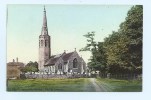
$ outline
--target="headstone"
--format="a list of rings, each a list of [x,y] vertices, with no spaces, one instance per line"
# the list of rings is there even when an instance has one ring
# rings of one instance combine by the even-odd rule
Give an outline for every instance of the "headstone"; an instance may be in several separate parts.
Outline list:
[[[107,76],[107,78],[110,78],[110,73],[108,73]]]

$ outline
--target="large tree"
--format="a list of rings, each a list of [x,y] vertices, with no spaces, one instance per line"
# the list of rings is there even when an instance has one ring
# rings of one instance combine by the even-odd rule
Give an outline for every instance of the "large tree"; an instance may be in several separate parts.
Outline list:
[[[80,49],[79,51],[90,51],[92,54],[91,58],[89,59],[90,61],[88,64],[89,68],[92,70],[94,70],[95,66],[97,62],[96,61],[97,47],[96,48],[97,44],[94,39],[95,33],[94,31],[90,32],[86,33],[88,34],[82,35],[87,39],[87,43],[85,47]]]
[[[87,44],[83,49],[82,47],[81,51],[91,51],[92,55],[92,56],[89,63],[87,64],[94,70],[99,70],[104,72],[107,71],[111,73],[116,73],[114,74],[123,73],[142,73],[142,46],[143,26],[143,7],[140,5],[136,5],[138,6],[133,6],[128,12],[124,22],[121,23],[118,31],[113,31],[111,35],[105,38],[103,42],[96,43],[94,40],[94,36],[95,36],[94,32],[89,33],[85,35],[84,35],[87,39]]]
[[[130,59],[129,58],[130,62],[129,62],[131,66],[135,68],[143,66],[142,65],[142,46],[143,30],[143,7],[140,5],[139,5],[137,6],[132,7],[130,11],[128,12],[128,16],[126,17],[126,21],[122,24],[120,29],[121,29],[120,31],[128,37],[130,41],[129,42],[129,47]]]
[[[140,69],[139,73],[140,72],[142,68],[142,43],[143,25],[143,10],[142,6],[138,5],[140,6],[134,6],[129,10],[126,18],[124,22],[120,24],[120,28],[117,32],[113,32],[112,35],[111,35],[105,39],[104,44],[105,44],[107,59],[107,64],[110,69],[119,70],[118,74],[119,72],[123,73],[124,72],[118,69],[125,69],[125,71],[130,70],[128,71],[133,73],[137,70]],[[117,71],[113,71],[109,70],[112,72],[116,72]]]
[[[95,32],[89,32],[83,36],[86,37],[87,41],[87,43],[85,47],[79,50],[82,51],[89,51],[93,54],[92,55],[90,59],[89,58],[90,62],[88,62],[88,67],[92,70],[96,70],[94,71],[98,70],[102,72],[104,72],[106,64],[105,60],[106,62],[105,55],[104,56],[105,52],[103,46],[103,42],[98,42],[98,43],[94,40]]]

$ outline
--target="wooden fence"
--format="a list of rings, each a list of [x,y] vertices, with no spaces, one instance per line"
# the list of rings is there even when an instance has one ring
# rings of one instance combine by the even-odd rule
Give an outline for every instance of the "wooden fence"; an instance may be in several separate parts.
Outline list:
[[[99,74],[101,75],[96,75],[96,78],[98,76],[102,78],[110,78],[119,79],[130,80],[137,79],[141,80],[142,79],[142,75],[138,74]]]

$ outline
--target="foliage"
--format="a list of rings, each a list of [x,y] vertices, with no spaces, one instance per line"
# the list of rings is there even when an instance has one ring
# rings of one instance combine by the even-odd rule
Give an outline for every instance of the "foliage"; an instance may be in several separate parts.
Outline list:
[[[95,32],[93,31],[94,32],[90,32],[86,33],[88,34],[82,35],[87,38],[87,42],[88,42],[86,46],[83,48],[79,50],[81,51],[91,51],[96,50],[96,45],[97,45],[95,41],[94,40]]]
[[[117,32],[113,31],[111,35],[110,35],[104,39],[104,42],[97,42],[99,43],[94,42],[94,35],[95,37],[94,31],[91,35],[91,33],[84,35],[87,39],[88,45],[87,43],[86,47],[82,48],[82,51],[91,51],[92,55],[88,64],[92,70],[99,70],[105,73],[105,72],[114,73],[134,73],[141,74],[142,72],[142,46],[143,26],[143,7],[140,5],[136,5],[138,6],[133,6],[128,12],[124,22],[120,24],[120,27],[118,31]]]
[[[30,61],[28,64],[27,63],[25,67],[20,70],[23,72],[32,72],[30,73],[34,72],[38,72],[39,71],[38,68],[38,64],[39,63],[35,62]]]
[[[143,10],[142,6],[135,6],[130,9],[132,10],[129,10],[126,19],[122,24],[121,22],[120,29],[119,28],[118,32],[113,32],[113,33],[109,38],[105,39],[106,48],[107,62],[109,69],[113,69],[112,67],[115,67],[117,69],[122,69],[123,71],[120,70],[118,73],[122,73],[126,71],[126,72],[131,73],[137,73],[136,69],[142,67],[142,34],[143,25],[142,27],[143,21]],[[112,70],[108,70],[110,71]],[[124,69],[126,70],[123,70]]]
[[[83,48],[79,50],[82,51],[90,51],[92,54],[90,61],[88,64],[89,68],[92,70],[99,70],[103,72],[104,72],[106,64],[105,60],[106,62],[105,55],[104,56],[105,52],[103,46],[103,42],[96,43],[98,42],[94,41],[95,32],[88,32],[88,33],[83,36],[87,38],[87,42],[88,42],[86,46]]]

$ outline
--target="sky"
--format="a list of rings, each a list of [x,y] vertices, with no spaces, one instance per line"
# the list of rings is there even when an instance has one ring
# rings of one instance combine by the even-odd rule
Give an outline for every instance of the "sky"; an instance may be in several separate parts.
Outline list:
[[[95,41],[99,42],[103,41],[105,37],[109,36],[109,34],[112,34],[112,31],[117,31],[119,28],[120,23],[122,23],[125,19],[127,15],[128,9],[129,11],[132,6],[133,5],[63,5],[60,4],[56,5],[45,5],[47,16],[47,18],[48,32],[51,37],[51,49],[52,55],[63,53],[65,49],[67,53],[68,52],[71,52],[75,50],[79,53],[79,55],[83,57],[83,59],[87,62],[91,55],[91,53],[87,51],[88,52],[79,52],[79,48],[80,49],[86,45],[86,39],[83,35],[88,33],[89,32],[95,31]],[[7,62],[10,62],[17,57],[18,57],[20,62],[27,63],[30,61],[38,61],[38,56],[39,36],[41,33],[42,26],[43,20],[43,13],[44,5],[25,5],[9,4],[7,7]]]

